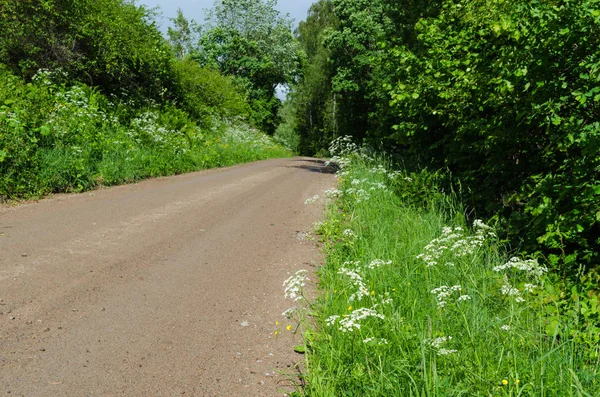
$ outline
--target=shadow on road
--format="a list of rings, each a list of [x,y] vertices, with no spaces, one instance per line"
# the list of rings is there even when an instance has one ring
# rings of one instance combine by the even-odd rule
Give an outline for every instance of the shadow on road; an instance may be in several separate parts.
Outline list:
[[[326,160],[316,159],[304,159],[299,161],[295,160],[293,161],[297,163],[300,162],[305,164],[287,166],[287,168],[291,168],[302,169],[308,171],[317,173],[330,174],[335,174],[337,168],[333,165],[326,165]]]

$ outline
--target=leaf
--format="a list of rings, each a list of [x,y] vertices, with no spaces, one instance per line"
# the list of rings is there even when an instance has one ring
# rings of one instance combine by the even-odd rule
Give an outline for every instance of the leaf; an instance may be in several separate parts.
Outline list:
[[[303,345],[297,345],[295,346],[294,347],[294,351],[297,353],[301,354],[305,354],[306,352],[306,347]]]
[[[554,317],[550,318],[548,323],[546,326],[546,333],[550,336],[555,336],[559,333],[560,329],[560,322],[558,318],[559,317]]]
[[[43,136],[47,136],[50,135],[51,131],[50,127],[45,125],[40,127],[40,132]]]

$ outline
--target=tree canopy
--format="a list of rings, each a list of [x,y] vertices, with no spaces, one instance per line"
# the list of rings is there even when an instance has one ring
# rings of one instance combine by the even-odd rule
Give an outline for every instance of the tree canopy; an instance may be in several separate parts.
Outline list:
[[[276,86],[291,84],[296,78],[303,54],[292,32],[292,22],[289,16],[280,14],[275,8],[276,0],[246,0],[238,1],[224,0],[215,2],[213,9],[209,10],[207,20],[199,31],[200,35],[193,57],[202,65],[214,67],[225,74],[239,78],[247,88],[253,108],[253,116],[256,124],[272,133],[277,125],[277,111],[281,104],[275,96]]]

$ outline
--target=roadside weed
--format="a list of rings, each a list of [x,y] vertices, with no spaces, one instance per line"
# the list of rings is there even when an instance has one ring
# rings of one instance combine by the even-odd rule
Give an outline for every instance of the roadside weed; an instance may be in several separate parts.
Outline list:
[[[389,170],[384,161],[361,156],[358,149],[341,140],[343,156],[336,158],[340,187],[328,209],[328,221],[319,224],[317,229],[324,241],[327,260],[319,273],[320,296],[312,310],[315,330],[308,342],[306,396],[600,396],[600,380],[597,360],[589,360],[599,348],[577,342],[572,335],[588,340],[594,336],[587,334],[576,311],[553,310],[553,289],[545,267],[538,261],[509,254],[494,232],[494,228],[480,220],[468,222],[457,200],[437,192],[423,200],[402,198],[408,192],[430,192],[428,174],[406,174]]]

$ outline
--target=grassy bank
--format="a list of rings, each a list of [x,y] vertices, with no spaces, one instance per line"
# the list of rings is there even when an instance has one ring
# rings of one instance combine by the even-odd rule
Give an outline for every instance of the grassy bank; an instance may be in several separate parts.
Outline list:
[[[83,85],[68,86],[54,82],[52,73],[42,71],[28,84],[0,69],[0,185],[0,199],[33,198],[56,192],[75,192],[136,181],[144,178],[169,175],[269,158],[290,156],[291,152],[267,136],[249,127],[241,121],[233,121],[209,113],[202,122],[195,121],[185,112],[174,106],[142,105],[134,102],[112,101],[94,89]]]
[[[325,192],[330,199],[327,222],[316,226],[325,243],[327,260],[319,272],[320,297],[313,308],[317,324],[306,335],[308,371],[304,393],[312,396],[596,396],[600,394],[598,327],[594,319],[598,312],[598,295],[581,297],[577,302],[560,289],[542,262],[519,257],[518,253],[507,251],[490,226],[479,220],[468,224],[459,202],[435,188],[435,176],[390,171],[385,164],[342,148],[339,190]]]

